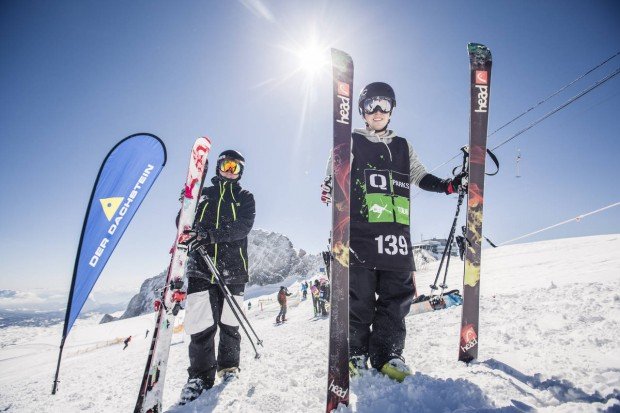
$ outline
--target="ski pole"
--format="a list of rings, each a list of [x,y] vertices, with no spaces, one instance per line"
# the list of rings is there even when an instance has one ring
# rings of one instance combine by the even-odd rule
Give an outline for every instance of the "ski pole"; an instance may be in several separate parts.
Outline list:
[[[457,205],[457,210],[453,220],[453,222],[447,241],[446,247],[443,252],[442,256],[435,279],[433,284],[430,286],[431,290],[437,290],[437,282],[441,273],[446,256],[448,251],[452,249],[449,247],[453,241],[457,222],[464,196],[464,191],[460,191],[458,200]],[[450,259],[448,256],[446,267],[446,277],[447,275],[447,267],[449,263]],[[443,285],[445,283],[445,276]]]
[[[227,286],[221,278],[221,276],[215,267],[215,266],[209,256],[205,253],[205,259],[209,259],[207,263],[212,271],[215,270],[214,275],[222,287],[224,293],[231,297],[233,296]],[[245,321],[247,325],[250,329],[256,338],[257,344],[262,346],[262,340],[260,339],[247,318],[247,317],[237,301],[233,300],[236,307],[241,314]]]
[[[257,344],[263,346],[263,342],[258,336],[244,312],[237,301],[233,299],[233,302],[239,312],[243,318],[246,324],[250,329],[253,334],[256,338]],[[227,286],[221,278],[218,272],[216,276],[223,290],[229,297],[234,297],[230,291]],[[207,258],[210,260],[210,257]]]
[[[446,290],[448,286],[446,282],[447,278],[448,272],[451,256],[453,244],[453,240],[451,240],[451,241],[448,248],[446,267],[445,269],[444,276],[442,284],[440,284],[441,290],[439,298],[442,299],[444,294],[445,288]]]
[[[225,284],[221,278],[219,272],[210,258],[202,246],[197,249],[215,278],[217,283],[233,313],[252,345],[255,352],[255,358],[261,358],[252,339],[244,323],[239,316],[238,311],[240,312],[250,328],[253,332],[257,339],[257,344],[262,345],[262,342],[252,328],[247,318]],[[235,305],[232,304],[234,301]]]
[[[256,359],[260,358],[260,354],[258,353],[257,349],[244,324],[240,318],[231,301],[235,301],[234,296],[232,299],[228,296],[220,283],[218,278],[218,286],[222,292],[226,301],[231,309],[232,312],[251,344],[255,353],[255,357]]]
[[[460,209],[465,195],[465,191],[461,188],[459,191],[459,196],[458,198],[456,211],[447,241],[446,247],[443,252],[436,276],[433,284],[430,285],[431,291],[437,290],[437,282],[441,273],[446,256],[448,251],[451,251],[451,245],[453,241],[459,214],[460,214]],[[465,171],[467,167],[468,153],[468,148],[465,146],[461,148],[463,155],[463,160],[461,168],[461,172]],[[450,257],[448,257],[443,284],[441,285],[445,285]]]

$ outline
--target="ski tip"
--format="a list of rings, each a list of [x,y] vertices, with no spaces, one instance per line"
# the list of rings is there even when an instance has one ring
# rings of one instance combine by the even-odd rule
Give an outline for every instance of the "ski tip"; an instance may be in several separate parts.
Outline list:
[[[331,51],[332,61],[334,66],[341,66],[344,68],[349,65],[353,64],[351,56],[345,52],[341,50],[332,47]]]
[[[492,61],[492,57],[490,49],[486,46],[482,44],[478,43],[471,42],[467,44],[468,53],[471,60],[479,63]]]
[[[339,56],[350,57],[347,53],[339,49],[335,48],[331,48],[331,52],[332,56],[338,55]]]

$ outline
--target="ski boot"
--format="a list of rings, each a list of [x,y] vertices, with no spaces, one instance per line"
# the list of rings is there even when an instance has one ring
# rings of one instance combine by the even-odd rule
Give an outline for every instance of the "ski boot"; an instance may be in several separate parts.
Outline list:
[[[213,386],[213,380],[206,382],[200,378],[193,378],[188,380],[188,381],[182,389],[180,399],[177,405],[184,405],[193,401],[199,397],[203,392],[209,389]]]
[[[355,356],[351,356],[349,359],[349,368],[350,376],[353,377],[360,376],[363,372],[368,370],[367,359],[369,358],[365,355],[359,355]]]
[[[238,378],[238,375],[240,371],[240,367],[231,367],[229,368],[225,368],[221,370],[218,371],[217,375],[222,378],[222,382],[227,383],[232,381]]]
[[[408,376],[412,375],[411,369],[407,365],[402,357],[394,355],[387,363],[386,363],[380,368],[381,373],[396,381],[401,382]]]

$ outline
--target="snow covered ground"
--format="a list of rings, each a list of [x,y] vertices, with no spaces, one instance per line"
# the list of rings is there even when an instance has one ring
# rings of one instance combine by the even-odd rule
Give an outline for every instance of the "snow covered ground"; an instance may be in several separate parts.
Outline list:
[[[482,287],[479,361],[467,366],[456,361],[461,307],[407,317],[408,336],[405,357],[416,373],[400,385],[373,372],[351,382],[351,406],[339,408],[339,412],[620,412],[620,285],[620,235],[606,235],[516,245],[483,250]],[[8,327],[0,330],[0,412],[127,412],[133,410],[150,340],[144,336],[147,329],[152,329],[153,315],[148,315],[101,325],[94,319],[78,320],[67,342],[61,371],[59,393],[52,397],[50,393],[62,326],[40,327]],[[181,408],[172,408],[186,379],[188,337],[181,333],[174,336],[166,382],[164,406],[174,413],[205,412],[323,412],[326,393],[328,319],[312,319],[311,301],[292,296],[288,316],[290,321],[283,326],[273,326],[278,309],[273,288],[254,292],[248,316],[265,344],[257,361],[246,338],[242,343],[241,377],[225,386],[219,384],[192,404]],[[416,274],[420,292],[425,293],[434,276],[435,264]],[[456,261],[447,280],[451,288],[459,287],[462,268]],[[127,349],[123,350],[122,340],[129,335],[134,336]],[[295,280],[286,280],[290,291],[297,291]]]

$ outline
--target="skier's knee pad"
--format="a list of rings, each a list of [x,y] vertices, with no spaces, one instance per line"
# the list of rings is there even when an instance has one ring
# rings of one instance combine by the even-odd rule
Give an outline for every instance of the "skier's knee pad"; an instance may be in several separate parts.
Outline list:
[[[211,306],[209,292],[208,290],[194,293],[188,295],[186,301],[186,309],[184,323],[184,327],[187,334],[196,334],[205,330],[214,324],[213,312]]]

